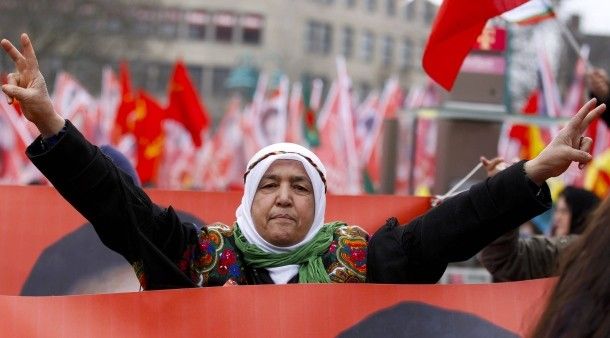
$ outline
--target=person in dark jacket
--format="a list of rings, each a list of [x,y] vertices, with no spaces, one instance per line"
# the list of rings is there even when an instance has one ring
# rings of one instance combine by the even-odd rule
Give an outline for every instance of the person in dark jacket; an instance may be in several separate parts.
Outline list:
[[[371,237],[358,227],[340,222],[325,222],[326,190],[326,172],[322,163],[311,151],[294,144],[276,144],[262,149],[250,160],[246,169],[244,195],[236,213],[237,222],[232,225],[209,225],[201,229],[181,223],[172,207],[162,208],[156,205],[107,158],[54,110],[30,40],[25,33],[21,38],[22,53],[6,39],[0,43],[16,65],[17,71],[8,75],[8,84],[1,87],[10,100],[18,99],[26,118],[34,123],[42,134],[26,149],[29,158],[53,184],[63,197],[91,222],[103,243],[125,257],[134,267],[143,287],[149,289],[245,284],[274,283],[376,282],[381,283],[434,283],[440,278],[449,262],[467,259],[497,237],[550,207],[550,194],[545,179],[562,174],[574,160],[583,165],[592,159],[588,153],[592,140],[581,136],[590,122],[604,111],[605,105],[596,106],[596,100],[589,101],[537,158],[515,164],[497,175],[448,200],[406,225],[399,225],[395,218],[391,218]]]
[[[595,194],[585,189],[569,186],[559,194],[556,207],[553,215],[551,233],[552,237],[566,236],[572,234],[582,234],[586,225],[586,219],[592,210],[596,207],[600,200]]]
[[[549,277],[557,273],[558,263],[562,254],[578,237],[583,231],[586,225],[585,221],[588,215],[599,203],[599,198],[587,190],[568,186],[559,195],[556,209],[553,215],[552,237],[538,235],[525,238],[520,237],[517,229],[510,230],[487,246],[479,253],[479,258],[484,267],[491,273],[494,280],[499,282],[524,280]],[[504,166],[503,160],[499,158],[488,160],[483,157],[482,161],[490,177],[494,175]]]

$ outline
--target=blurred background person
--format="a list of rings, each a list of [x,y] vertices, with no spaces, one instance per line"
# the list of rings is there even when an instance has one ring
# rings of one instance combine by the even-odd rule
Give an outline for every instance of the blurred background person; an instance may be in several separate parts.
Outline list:
[[[608,103],[610,96],[610,82],[607,73],[604,69],[600,68],[594,68],[589,72],[587,74],[587,85],[591,96],[597,98],[599,103]],[[602,119],[605,121],[606,125],[610,125],[610,114],[606,112],[602,115]]]
[[[582,234],[586,226],[586,219],[590,212],[596,207],[599,202],[599,198],[590,191],[575,187],[567,186],[560,194],[557,200],[552,219],[551,237],[567,236],[573,234]]]
[[[587,215],[599,204],[599,199],[591,192],[575,187],[567,187],[560,193],[552,219],[551,238],[543,235],[520,236],[519,229],[512,230],[497,239],[482,250],[478,256],[483,265],[492,275],[493,281],[513,281],[549,277],[556,273],[558,260],[562,252],[585,230]],[[482,157],[482,161],[490,177],[505,167],[502,157],[489,160]]]

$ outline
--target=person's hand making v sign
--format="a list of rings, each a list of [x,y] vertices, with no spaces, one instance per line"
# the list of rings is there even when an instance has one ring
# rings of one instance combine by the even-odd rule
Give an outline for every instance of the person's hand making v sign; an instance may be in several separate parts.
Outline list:
[[[2,91],[7,95],[9,104],[12,104],[13,100],[18,100],[20,104],[25,117],[36,125],[43,137],[45,137],[57,134],[63,127],[65,122],[63,118],[58,114],[55,111],[46,86],[45,80],[39,69],[38,62],[31,42],[27,34],[23,33],[20,38],[22,49],[21,53],[8,39],[2,39],[0,43],[2,47],[14,62],[16,71],[7,75],[7,84],[2,86]]]

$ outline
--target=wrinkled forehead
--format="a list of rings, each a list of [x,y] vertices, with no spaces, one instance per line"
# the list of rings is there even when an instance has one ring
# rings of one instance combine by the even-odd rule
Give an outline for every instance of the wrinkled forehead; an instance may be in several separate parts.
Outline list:
[[[301,161],[293,159],[276,159],[268,167],[263,175],[263,178],[267,178],[282,179],[287,178],[291,180],[304,179],[311,183],[312,179],[306,169],[304,165]]]

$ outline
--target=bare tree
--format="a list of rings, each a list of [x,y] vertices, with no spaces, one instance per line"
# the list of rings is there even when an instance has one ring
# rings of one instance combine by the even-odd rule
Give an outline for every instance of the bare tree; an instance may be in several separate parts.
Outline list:
[[[104,64],[116,64],[117,59],[134,57],[129,53],[144,52],[146,47],[141,36],[147,32],[143,28],[140,13],[141,7],[135,7],[132,1],[116,0],[1,0],[0,5],[0,36],[16,41],[22,32],[27,32],[33,40],[42,69],[51,81],[57,70],[65,70],[75,75],[87,87],[93,92],[99,89],[101,69]],[[11,63],[4,55],[0,62],[0,71],[10,71]],[[158,0],[147,0],[147,6],[153,8]]]

